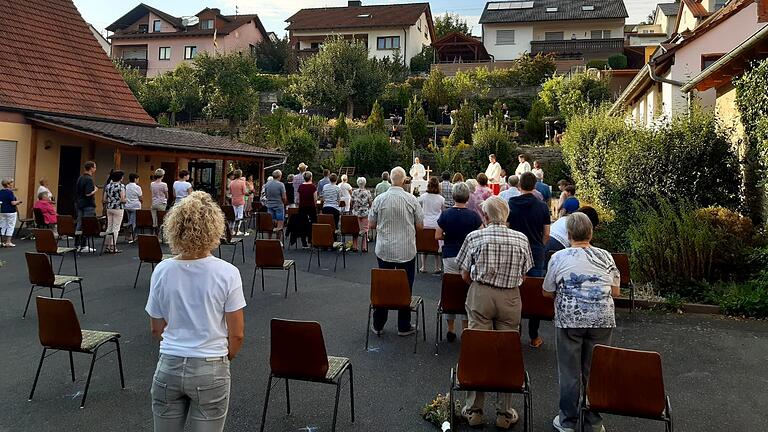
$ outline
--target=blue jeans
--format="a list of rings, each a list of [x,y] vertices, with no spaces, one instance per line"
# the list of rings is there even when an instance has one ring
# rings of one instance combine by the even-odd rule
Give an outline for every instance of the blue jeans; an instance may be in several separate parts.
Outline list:
[[[192,432],[219,432],[223,430],[228,410],[231,382],[229,361],[226,356],[210,358],[184,358],[161,353],[151,385],[152,407],[155,432],[183,432],[185,423],[189,420]]]
[[[88,207],[84,208],[78,208],[77,212],[76,231],[82,231],[82,218],[91,216],[92,217],[96,217],[96,211],[95,207]],[[86,247],[87,239],[82,235],[76,239],[76,246],[82,247]]]
[[[386,269],[404,269],[406,272],[411,292],[413,285],[415,273],[415,257],[410,261],[402,263],[390,262],[384,261],[377,257],[378,264],[379,268]],[[402,310],[398,310],[398,330],[403,332],[410,330],[411,324],[411,312],[409,308]],[[377,330],[382,330],[387,321],[389,311],[385,309],[374,309],[373,314],[373,327]]]
[[[267,209],[273,220],[273,221],[277,222],[280,221],[284,221],[284,217],[285,209],[282,207],[268,207]]]

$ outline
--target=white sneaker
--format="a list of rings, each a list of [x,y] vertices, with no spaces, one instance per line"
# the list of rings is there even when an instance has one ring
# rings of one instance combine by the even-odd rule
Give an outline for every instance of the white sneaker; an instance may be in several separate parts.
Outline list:
[[[575,432],[575,429],[562,426],[559,419],[559,414],[554,417],[554,418],[552,422],[553,427],[558,431],[561,432]]]
[[[81,253],[93,253],[97,250],[89,247],[82,247],[80,250]]]

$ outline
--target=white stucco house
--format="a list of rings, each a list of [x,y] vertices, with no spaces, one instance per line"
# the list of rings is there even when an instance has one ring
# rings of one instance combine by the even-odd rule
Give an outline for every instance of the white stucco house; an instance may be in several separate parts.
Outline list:
[[[573,1],[551,0],[522,1],[495,1],[487,3],[479,21],[482,26],[482,37],[486,50],[496,60],[514,60],[524,53],[553,53],[560,59],[573,59],[587,61],[595,59],[604,60],[613,55],[622,53],[624,45],[624,30],[625,20],[628,16],[623,0],[593,0]]]
[[[405,64],[409,64],[411,58],[420,53],[424,46],[429,46],[434,40],[434,26],[429,3],[388,4],[384,5],[362,5],[361,1],[349,0],[347,7],[306,8],[300,10],[286,20],[289,40],[300,56],[312,55],[317,52],[327,38],[336,36],[360,41],[368,45],[370,57],[380,58],[391,57],[395,51],[399,50]]]

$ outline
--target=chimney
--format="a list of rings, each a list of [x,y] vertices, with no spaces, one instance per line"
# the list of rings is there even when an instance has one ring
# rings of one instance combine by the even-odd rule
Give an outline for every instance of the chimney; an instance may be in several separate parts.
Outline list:
[[[362,1],[360,0],[348,0],[348,7],[361,7],[362,5]]]

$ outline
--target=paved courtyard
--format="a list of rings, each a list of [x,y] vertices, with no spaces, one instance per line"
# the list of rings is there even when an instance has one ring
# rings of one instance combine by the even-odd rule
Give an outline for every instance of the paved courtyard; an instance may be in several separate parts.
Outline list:
[[[298,260],[299,291],[283,299],[284,273],[268,272],[266,293],[257,288],[253,298],[249,297],[253,255],[247,245],[245,265],[236,257],[246,289],[246,340],[240,355],[232,364],[232,393],[226,431],[258,431],[268,375],[270,318],[277,317],[320,321],[329,354],[350,357],[355,369],[356,423],[349,424],[348,392],[341,393],[338,431],[436,431],[418,415],[421,406],[448,388],[450,367],[456,362],[459,344],[442,343],[439,357],[434,355],[435,308],[439,297],[439,276],[417,275],[414,292],[426,298],[427,344],[420,343],[417,355],[412,353],[412,338],[396,337],[394,312],[381,338],[372,335],[372,350],[364,351],[370,270],[375,264],[375,255],[348,256],[346,268],[333,273],[331,254],[323,254],[323,269],[306,272],[308,251],[287,251],[287,258]],[[75,356],[77,382],[70,382],[66,354],[58,353],[46,361],[33,402],[26,401],[41,350],[37,335],[37,314],[33,305],[26,320],[20,318],[29,287],[23,253],[34,248],[33,242],[18,240],[16,249],[0,249],[0,261],[7,262],[0,270],[0,407],[0,431],[152,431],[149,390],[158,350],[149,332],[148,318],[143,310],[148,290],[149,266],[142,274],[137,290],[131,288],[138,263],[136,246],[123,245],[124,253],[113,256],[80,256],[79,267],[85,281],[86,316],[78,312],[83,329],[120,331],[127,389],[120,390],[115,356],[107,356],[96,364],[85,410],[77,409],[88,369],[87,356]],[[719,317],[642,312],[631,318],[626,311],[619,311],[615,342],[618,346],[658,351],[662,354],[667,393],[671,396],[677,431],[768,431],[768,371],[768,322],[733,320]],[[334,387],[316,384],[292,383],[292,415],[285,416],[285,395],[281,384],[273,390],[266,431],[330,431]],[[524,359],[532,381],[535,431],[549,431],[557,408],[557,381],[551,322],[542,324],[545,345],[537,351],[524,346]],[[607,416],[606,426],[609,431],[664,430],[661,423]],[[67,258],[62,273],[72,272],[71,258]],[[490,415],[487,430],[495,430]],[[522,398],[516,405],[522,412]],[[485,412],[494,413],[488,404]]]

